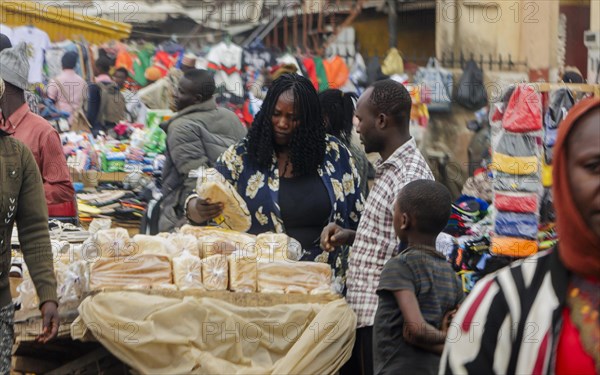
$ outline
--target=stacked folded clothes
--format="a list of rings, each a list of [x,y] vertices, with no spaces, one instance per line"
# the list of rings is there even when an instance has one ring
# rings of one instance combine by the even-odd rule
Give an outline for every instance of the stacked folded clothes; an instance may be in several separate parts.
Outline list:
[[[494,206],[497,212],[494,219],[494,234],[492,238],[490,250],[493,254],[511,257],[522,257],[531,255],[538,251],[537,239],[539,223],[540,193],[543,188],[540,174],[542,158],[543,140],[540,131],[542,127],[542,97],[530,87],[522,84],[515,89],[502,120],[503,132],[493,150],[494,188]]]
[[[480,198],[473,197],[462,195],[456,202],[452,204],[452,212],[446,228],[445,228],[444,232],[457,237],[463,236],[470,233],[470,229],[474,224],[478,222],[487,215],[487,211],[489,206],[487,202]]]
[[[94,218],[99,217],[107,217],[111,218],[116,222],[124,222],[139,221],[144,215],[147,205],[147,203],[139,199],[136,193],[126,190],[102,190],[94,193],[78,194],[78,207],[81,221],[90,221]]]

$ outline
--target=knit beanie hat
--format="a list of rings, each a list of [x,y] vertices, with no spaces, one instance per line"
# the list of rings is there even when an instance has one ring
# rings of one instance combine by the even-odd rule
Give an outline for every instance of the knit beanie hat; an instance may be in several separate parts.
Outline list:
[[[5,81],[23,90],[28,89],[28,84],[29,64],[27,56],[27,47],[25,43],[21,43],[12,48],[6,48],[0,52],[0,77]]]

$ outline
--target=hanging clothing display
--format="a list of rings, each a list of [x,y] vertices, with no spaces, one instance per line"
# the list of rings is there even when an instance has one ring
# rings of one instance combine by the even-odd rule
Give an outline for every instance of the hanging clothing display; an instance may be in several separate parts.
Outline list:
[[[151,60],[154,53],[154,47],[150,45],[151,46],[145,46],[141,49],[137,51],[137,55],[133,62],[133,78],[138,84],[142,86],[146,86],[147,82],[145,76],[145,72],[147,68],[151,66]]]
[[[339,89],[345,85],[348,80],[349,76],[349,70],[344,60],[339,56],[334,56],[331,58],[323,60],[323,64],[327,76],[327,80],[329,88],[335,89]]]
[[[318,91],[319,89],[319,84],[317,75],[316,70],[316,66],[313,58],[309,57],[306,57],[302,59],[302,63],[304,66],[307,73],[307,76],[313,84],[316,90]]]
[[[316,68],[316,72],[318,79],[319,87],[319,91],[323,91],[328,89],[329,87],[328,79],[324,64],[323,63],[323,59],[319,57],[314,57],[314,60]]]
[[[210,51],[207,57],[209,63],[208,68],[215,71],[215,82],[217,87],[224,86],[227,92],[240,97],[244,97],[244,88],[241,75],[242,61],[242,48],[232,43],[221,42],[213,47]]]
[[[47,33],[31,25],[15,28],[13,31],[13,38],[12,43],[15,45],[24,42],[31,47],[31,55],[29,58],[29,62],[30,66],[28,79],[29,83],[39,83],[43,81],[43,67],[45,51],[49,48],[51,44],[50,39]]]

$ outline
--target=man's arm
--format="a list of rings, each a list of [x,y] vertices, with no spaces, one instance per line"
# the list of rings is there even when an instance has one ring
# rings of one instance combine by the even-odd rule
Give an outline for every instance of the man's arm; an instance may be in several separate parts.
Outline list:
[[[42,177],[45,193],[47,204],[53,204],[69,202],[74,202],[75,194],[66,160],[63,153],[63,150],[59,135],[55,130],[51,130],[48,134],[45,140],[41,146],[41,150],[42,164],[40,170]]]
[[[40,301],[40,309],[42,313],[43,327],[41,335],[36,339],[40,342],[45,343],[55,337],[58,333],[59,319],[57,310],[58,302],[56,281],[53,268],[53,259],[48,228],[48,216],[41,177],[31,151],[24,147],[22,158],[23,178],[17,204],[16,220],[18,227],[19,240],[24,258]]]
[[[441,354],[443,350],[443,346],[446,338],[446,332],[439,330],[426,322],[421,313],[415,293],[411,290],[400,290],[394,291],[394,295],[404,318],[403,337],[408,343],[437,354]]]

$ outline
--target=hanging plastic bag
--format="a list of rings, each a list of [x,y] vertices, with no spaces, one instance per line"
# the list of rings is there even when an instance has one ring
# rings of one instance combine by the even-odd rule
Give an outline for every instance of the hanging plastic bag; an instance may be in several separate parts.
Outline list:
[[[465,107],[472,110],[478,110],[484,107],[488,104],[488,98],[485,86],[484,84],[483,73],[481,69],[474,60],[468,61],[458,85],[458,88],[456,96],[456,101]]]
[[[383,62],[381,66],[382,73],[389,76],[396,74],[400,75],[404,74],[404,63],[402,58],[399,52],[396,48],[391,48],[388,53]]]
[[[542,100],[541,96],[531,85],[521,84],[515,88],[505,111],[502,123],[502,127],[508,132],[523,133],[542,130]]]
[[[421,85],[421,93],[423,102],[425,102],[430,112],[449,112],[451,107],[451,102],[453,82],[452,73],[441,67],[437,59],[433,58],[429,59],[427,66],[418,70],[415,77],[415,82]]]

